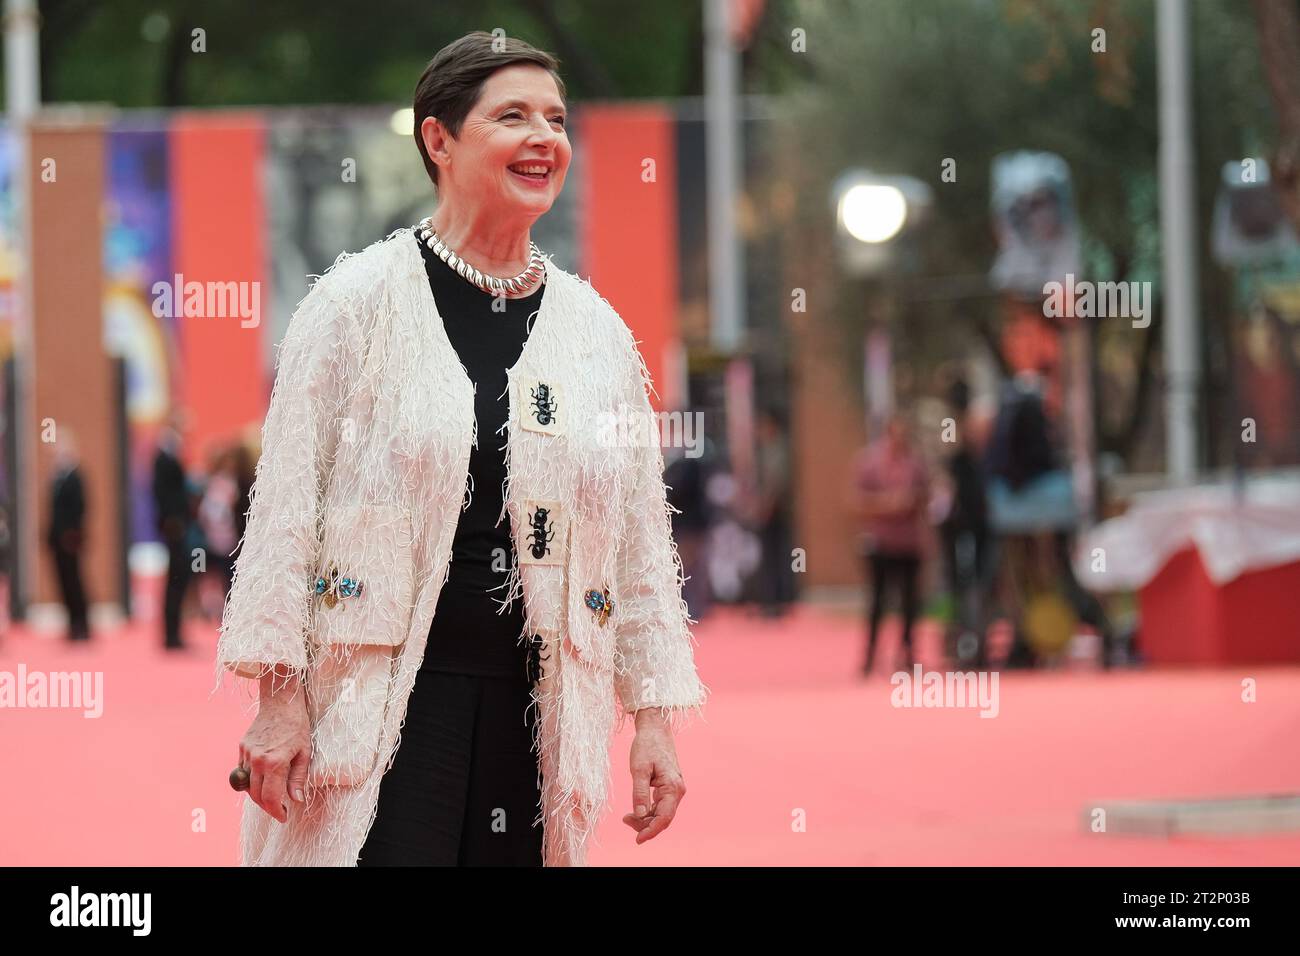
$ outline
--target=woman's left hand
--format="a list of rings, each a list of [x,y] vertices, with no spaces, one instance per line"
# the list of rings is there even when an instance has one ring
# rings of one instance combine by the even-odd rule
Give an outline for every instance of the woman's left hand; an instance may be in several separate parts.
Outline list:
[[[656,714],[639,713],[636,732],[630,753],[630,765],[633,781],[633,798],[634,812],[624,816],[622,821],[637,831],[636,843],[641,844],[655,837],[670,825],[686,791],[683,777],[679,769],[671,730],[663,716]]]

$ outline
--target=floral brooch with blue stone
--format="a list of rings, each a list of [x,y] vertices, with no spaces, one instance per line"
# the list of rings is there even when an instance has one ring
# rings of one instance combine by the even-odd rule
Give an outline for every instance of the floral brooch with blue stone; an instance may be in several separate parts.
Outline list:
[[[341,603],[344,599],[358,597],[363,593],[363,585],[359,580],[347,576],[340,578],[337,567],[331,566],[327,576],[321,576],[316,579],[314,591],[317,596],[321,596],[326,607],[332,609]]]
[[[585,594],[585,604],[596,614],[599,625],[603,627],[614,608],[614,603],[607,588],[602,590],[590,589]]]

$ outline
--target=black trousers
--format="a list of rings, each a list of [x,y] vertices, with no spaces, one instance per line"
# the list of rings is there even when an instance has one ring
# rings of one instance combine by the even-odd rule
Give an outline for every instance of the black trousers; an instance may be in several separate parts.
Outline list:
[[[69,623],[68,635],[71,640],[85,640],[89,638],[88,613],[88,603],[81,577],[79,552],[53,547],[53,554],[57,577],[63,602],[67,611]]]
[[[483,677],[421,669],[416,679],[395,760],[381,781],[376,818],[360,854],[358,866],[542,866],[542,825],[532,823],[539,814],[541,797],[537,757],[531,750],[537,720],[527,678]]]
[[[902,645],[906,658],[906,665],[909,669],[913,662],[912,632],[918,608],[917,589],[920,561],[919,555],[886,554],[874,553],[867,556],[868,573],[871,590],[868,639],[864,669],[871,669],[880,624],[883,614],[886,588],[892,583],[898,587],[903,621]]]
[[[169,559],[164,601],[164,646],[170,648],[178,648],[183,646],[181,629],[184,598],[192,577],[191,554],[183,536],[173,541],[168,542]]]
[[[791,522],[784,512],[779,512],[758,529],[761,551],[758,602],[763,612],[770,616],[778,616],[786,612],[794,599],[794,573],[792,569]]]

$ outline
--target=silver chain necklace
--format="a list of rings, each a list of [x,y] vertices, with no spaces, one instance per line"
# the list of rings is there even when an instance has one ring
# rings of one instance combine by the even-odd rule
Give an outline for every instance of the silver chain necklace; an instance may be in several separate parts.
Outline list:
[[[426,217],[417,226],[419,237],[429,248],[462,277],[484,291],[494,296],[514,294],[524,292],[539,281],[545,282],[545,260],[539,247],[530,240],[530,258],[528,267],[516,276],[503,279],[483,273],[453,252],[432,228],[431,217]]]

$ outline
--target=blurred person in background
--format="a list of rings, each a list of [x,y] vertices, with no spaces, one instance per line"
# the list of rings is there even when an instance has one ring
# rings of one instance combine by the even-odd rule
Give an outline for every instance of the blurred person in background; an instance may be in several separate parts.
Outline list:
[[[909,422],[903,413],[895,413],[888,420],[883,434],[859,453],[852,470],[854,512],[862,524],[864,554],[869,588],[867,645],[862,673],[871,674],[887,590],[894,589],[898,594],[902,615],[902,649],[905,668],[910,669],[914,663],[913,629],[919,605],[918,585],[923,546],[923,527],[929,499],[929,474],[911,438]]]
[[[773,407],[759,408],[756,421],[755,483],[750,519],[760,541],[761,559],[757,579],[759,612],[763,617],[778,618],[786,615],[794,598],[794,582],[792,564],[791,468],[789,445],[781,418]]]
[[[171,417],[160,433],[154,462],[152,488],[158,531],[168,552],[168,567],[164,606],[164,648],[177,651],[184,647],[181,632],[182,609],[192,573],[191,548],[194,542],[193,512],[189,483],[181,458],[183,417],[178,414]]]
[[[235,448],[231,446],[219,449],[214,457],[210,473],[204,485],[198,510],[198,517],[208,549],[208,567],[220,577],[223,600],[228,593],[233,577],[234,560],[232,556],[239,538],[238,522],[236,517],[240,502],[240,488],[236,473]]]
[[[1046,408],[1043,374],[1026,370],[1005,385],[985,458],[992,526],[997,532],[995,586],[1004,612],[1014,620],[1013,643],[1005,664],[1009,667],[1029,667],[1041,664],[1072,637],[1068,614],[1095,628],[1101,641],[1100,664],[1109,668],[1114,654],[1114,630],[1099,600],[1077,582],[1070,559],[1072,537],[1078,522],[1071,475],[1065,463],[1055,425]]]
[[[664,478],[668,502],[678,513],[672,515],[673,536],[682,562],[685,579],[682,592],[691,618],[701,621],[711,606],[712,596],[708,566],[708,543],[713,522],[713,506],[707,490],[714,465],[713,446],[707,439],[701,437],[701,444],[694,455],[691,449],[683,447],[674,450],[666,465]],[[682,411],[683,416],[695,415],[693,411]]]
[[[51,480],[50,524],[48,528],[47,543],[51,550],[61,595],[68,616],[68,638],[73,641],[89,640],[88,605],[81,574],[81,555],[85,546],[85,526],[87,503],[75,437],[67,427],[63,426],[54,447],[53,474]]]
[[[237,561],[247,524],[248,513],[251,503],[251,491],[256,475],[256,460],[247,442],[240,440],[233,445],[231,455],[231,465],[236,484],[237,494],[234,515],[236,543],[231,562]]]
[[[762,550],[757,537],[747,525],[741,503],[742,497],[741,484],[726,463],[720,463],[706,483],[706,495],[716,517],[708,532],[707,567],[710,593],[716,601],[732,604],[744,603],[746,597],[746,586],[761,565]]]
[[[995,481],[1003,483],[1012,491],[1019,491],[1043,476],[1062,470],[1062,464],[1058,438],[1047,412],[1043,374],[1023,371],[1005,385],[1000,396],[998,413],[986,452],[986,463],[988,471]]]
[[[960,665],[969,661],[976,667],[982,667],[986,659],[985,608],[987,587],[991,569],[992,533],[990,529],[982,455],[971,410],[971,391],[964,378],[956,377],[947,387],[946,399],[953,419],[955,445],[945,462],[948,508],[939,525],[947,583],[953,602],[953,624],[949,639],[950,651]]]

